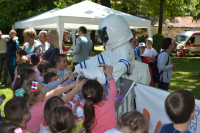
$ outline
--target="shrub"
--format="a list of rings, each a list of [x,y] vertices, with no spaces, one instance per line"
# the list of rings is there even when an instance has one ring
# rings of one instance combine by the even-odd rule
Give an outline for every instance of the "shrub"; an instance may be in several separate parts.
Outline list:
[[[148,38],[148,35],[143,35],[139,37],[138,38],[138,44],[142,42],[146,43],[144,42],[147,42],[144,40]]]
[[[153,40],[153,48],[159,53],[161,49],[161,42],[164,38],[164,36],[162,34],[158,33],[152,36]]]

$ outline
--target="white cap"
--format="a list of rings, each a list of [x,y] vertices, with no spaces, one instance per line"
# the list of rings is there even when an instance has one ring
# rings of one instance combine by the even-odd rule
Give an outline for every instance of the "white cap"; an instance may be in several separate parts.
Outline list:
[[[145,40],[145,41],[149,40],[150,41],[153,43],[153,39],[150,37],[146,39]]]
[[[144,42],[140,42],[142,43],[139,43],[138,47],[146,47],[145,43]]]

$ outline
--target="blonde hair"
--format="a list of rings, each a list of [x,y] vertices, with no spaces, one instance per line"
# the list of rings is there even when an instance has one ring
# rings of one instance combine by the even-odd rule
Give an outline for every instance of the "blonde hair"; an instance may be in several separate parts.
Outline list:
[[[139,112],[134,110],[129,112],[128,112],[124,114],[122,113],[120,113],[120,117],[119,118],[118,123],[120,127],[128,127],[131,132],[135,132],[140,129],[145,129],[145,131],[148,131],[148,124],[144,116]]]
[[[34,38],[38,35],[36,35],[36,31],[33,29],[25,29],[23,32],[23,36],[27,35],[30,36],[30,37],[36,39]]]
[[[61,52],[59,44],[59,35],[57,30],[55,29],[51,30],[49,30],[48,33],[52,36],[53,40],[53,45],[59,49]]]
[[[18,63],[18,64],[25,63],[29,63],[30,65],[30,61],[29,57],[28,57],[24,55],[22,55],[19,60]],[[16,66],[15,71],[14,73],[17,74],[17,70],[18,66]]]

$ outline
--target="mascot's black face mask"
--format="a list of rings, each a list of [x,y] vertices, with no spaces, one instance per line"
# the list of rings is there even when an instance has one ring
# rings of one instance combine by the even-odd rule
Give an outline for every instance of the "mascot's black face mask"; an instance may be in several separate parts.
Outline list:
[[[107,27],[105,27],[103,28],[98,30],[98,35],[101,40],[104,44],[106,44],[109,38],[108,39],[107,30],[106,32]]]

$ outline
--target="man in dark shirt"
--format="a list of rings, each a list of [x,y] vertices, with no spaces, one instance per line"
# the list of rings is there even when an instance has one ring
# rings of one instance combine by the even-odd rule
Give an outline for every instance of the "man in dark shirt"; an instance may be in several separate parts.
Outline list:
[[[14,40],[13,42],[13,39],[16,35],[17,34],[15,30],[11,30],[9,34],[9,39],[7,39],[7,60],[8,70],[11,77],[11,83],[10,83],[5,86],[11,86],[12,83],[14,79],[14,73],[16,65],[16,53],[15,53],[19,48],[19,43],[16,39],[16,41]]]

